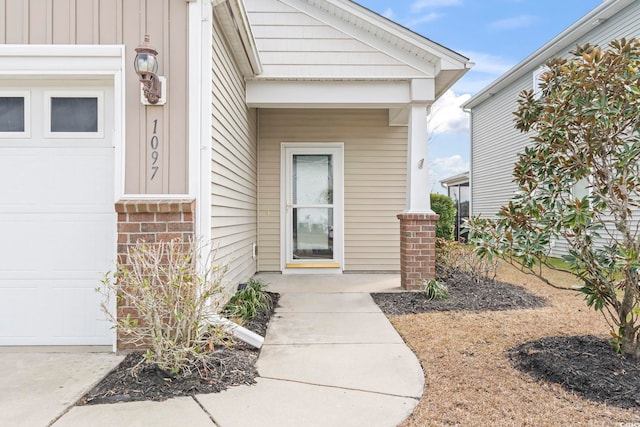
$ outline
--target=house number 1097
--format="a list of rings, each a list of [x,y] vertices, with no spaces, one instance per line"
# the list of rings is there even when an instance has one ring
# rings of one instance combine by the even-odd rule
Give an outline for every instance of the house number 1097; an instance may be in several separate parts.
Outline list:
[[[159,139],[157,135],[157,124],[158,120],[156,118],[153,122],[153,134],[150,141],[151,153],[151,161],[152,159],[151,168],[151,181],[155,178],[159,169],[158,162],[159,158],[159,154],[158,150],[159,146]]]

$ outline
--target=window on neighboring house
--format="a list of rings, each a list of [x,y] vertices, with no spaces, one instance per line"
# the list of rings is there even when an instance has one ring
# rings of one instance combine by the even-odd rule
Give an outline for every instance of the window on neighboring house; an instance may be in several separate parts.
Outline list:
[[[581,199],[590,195],[590,183],[588,178],[583,178],[574,185],[572,189],[572,196],[576,199]]]
[[[24,91],[0,91],[0,138],[29,137],[29,93]]]

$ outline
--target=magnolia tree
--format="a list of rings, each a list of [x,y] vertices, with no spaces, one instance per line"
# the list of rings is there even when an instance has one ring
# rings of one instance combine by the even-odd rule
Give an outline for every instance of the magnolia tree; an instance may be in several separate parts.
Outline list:
[[[588,306],[602,312],[610,325],[614,344],[618,351],[635,358],[640,358],[640,117],[640,41],[623,39],[611,42],[605,49],[587,44],[576,48],[569,59],[553,59],[547,63],[548,70],[543,76],[537,94],[527,90],[520,95],[516,113],[516,128],[523,132],[531,132],[532,144],[518,157],[513,174],[519,190],[507,206],[502,206],[496,220],[473,218],[469,223],[471,241],[477,245],[476,251],[482,256],[499,256],[522,267],[554,286],[542,266],[554,269],[563,268],[550,257],[552,246],[565,246],[565,268],[580,279]]]

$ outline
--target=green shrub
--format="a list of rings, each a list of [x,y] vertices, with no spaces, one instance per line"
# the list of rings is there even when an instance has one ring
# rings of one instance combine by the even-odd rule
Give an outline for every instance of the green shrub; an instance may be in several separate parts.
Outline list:
[[[149,347],[144,360],[174,374],[185,373],[207,364],[207,349],[211,347],[219,336],[213,334],[208,319],[218,312],[215,302],[221,294],[221,285],[226,269],[207,264],[201,271],[195,266],[200,257],[200,249],[194,242],[186,243],[174,238],[171,242],[148,243],[140,241],[128,250],[127,258],[117,265],[117,269],[106,274],[101,288],[96,289],[103,295],[102,309],[117,331],[119,341],[134,347]],[[112,297],[116,297],[117,315],[112,310]]]
[[[271,307],[272,302],[270,295],[263,289],[267,286],[260,280],[250,279],[244,288],[239,290],[224,307],[224,312],[226,316],[236,319],[240,319],[244,321],[249,320],[255,317],[259,314],[268,311]]]
[[[436,237],[448,240],[454,240],[456,213],[455,203],[449,196],[433,193],[430,196],[431,209],[441,217],[436,224]]]
[[[425,296],[426,296],[428,300],[441,299],[446,299],[449,297],[448,288],[444,282],[435,278],[430,280],[423,280]]]

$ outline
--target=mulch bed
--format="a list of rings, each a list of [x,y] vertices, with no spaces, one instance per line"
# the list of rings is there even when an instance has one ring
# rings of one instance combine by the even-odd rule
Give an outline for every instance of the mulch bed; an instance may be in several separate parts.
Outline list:
[[[603,339],[588,335],[583,336],[570,336],[548,337],[516,346],[509,351],[508,356],[514,366],[537,379],[562,385],[566,389],[579,395],[584,398],[609,405],[628,409],[640,407],[640,361],[630,359],[616,353],[609,342]]]
[[[542,307],[545,303],[544,299],[527,292],[521,287],[486,279],[480,280],[478,284],[467,275],[459,273],[446,280],[449,293],[449,299],[440,299],[428,300],[422,292],[378,293],[371,294],[374,300],[386,315],[400,315],[415,314],[436,311],[495,311],[519,309],[526,309]]]
[[[207,360],[208,370],[200,366],[199,373],[195,371],[187,375],[174,376],[154,365],[144,365],[135,378],[130,371],[145,356],[140,352],[134,352],[127,355],[123,361],[98,384],[77,402],[77,405],[83,405],[150,400],[160,401],[179,396],[189,396],[197,394],[219,392],[233,386],[254,384],[258,374],[255,365],[260,351],[239,341],[230,346],[216,349]],[[273,302],[270,312],[262,313],[244,324],[245,327],[262,336],[266,333],[269,321],[278,303],[279,294],[269,293]]]
[[[537,379],[561,385],[584,398],[614,406],[629,408],[640,406],[640,361],[627,359],[615,353],[611,345],[605,340],[591,336],[572,336],[568,337],[549,337],[519,345],[511,349],[507,355],[513,365]],[[147,400],[164,400],[172,397],[217,392],[224,390],[231,386],[254,383],[258,373],[254,366],[260,352],[240,342],[231,347],[219,349],[212,353],[209,364],[217,368],[203,377],[197,371],[188,376],[174,377],[152,365],[145,366],[135,379],[129,370],[144,356],[140,353],[130,353],[122,363],[79,401],[78,405]],[[447,280],[449,299],[428,301],[423,292],[376,293],[372,294],[374,300],[385,314],[398,315],[417,314],[438,311],[494,311],[538,308],[545,304],[545,300],[527,292],[521,287],[489,280],[483,280],[477,283],[461,273]],[[244,326],[264,337],[273,309],[268,313],[264,313],[249,322]],[[279,295],[271,294],[276,308]]]
[[[624,408],[634,408],[640,406],[640,361],[624,357],[616,353],[610,343],[603,339],[592,336],[569,336],[567,337],[548,337],[516,346],[509,351],[507,356],[515,367],[537,379],[557,384],[574,393],[590,400]],[[401,315],[425,313],[437,311],[494,311],[538,308],[545,304],[545,300],[527,292],[521,287],[490,280],[484,280],[476,283],[463,274],[457,274],[446,281],[449,291],[449,299],[428,300],[423,292],[379,293],[371,294],[374,300],[386,315]]]

